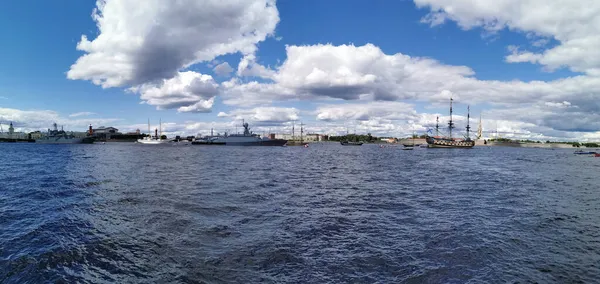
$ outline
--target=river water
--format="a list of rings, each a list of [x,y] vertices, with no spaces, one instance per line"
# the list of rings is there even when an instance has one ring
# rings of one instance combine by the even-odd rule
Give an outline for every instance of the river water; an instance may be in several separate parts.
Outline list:
[[[536,282],[543,283],[588,283],[600,280],[600,158],[577,156],[570,150],[504,148],[444,149],[417,149],[403,152],[399,147],[380,148],[375,145],[344,147],[334,143],[314,144],[309,148],[291,147],[144,146],[131,143],[70,145],[0,144],[0,283],[78,282],[83,283],[478,283]]]

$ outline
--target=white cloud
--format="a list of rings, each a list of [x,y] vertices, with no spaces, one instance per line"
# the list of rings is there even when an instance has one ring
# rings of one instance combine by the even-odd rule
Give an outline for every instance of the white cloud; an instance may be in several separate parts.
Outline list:
[[[158,88],[155,84],[144,84],[131,90],[140,93],[143,101],[151,105],[155,105],[159,109],[170,109],[175,108],[180,112],[210,112],[216,95],[218,94],[218,85],[210,75],[205,75],[191,71],[179,72],[176,77],[164,80]]]
[[[112,87],[133,87],[141,90],[153,87],[157,89],[167,89],[171,87],[158,85],[178,77],[178,71],[197,63],[212,60],[218,56],[232,53],[253,54],[256,50],[256,44],[272,35],[279,20],[279,15],[274,0],[233,1],[219,0],[196,1],[192,0],[170,1],[153,0],[145,1],[141,6],[139,1],[127,0],[99,0],[93,15],[99,30],[98,36],[90,41],[84,34],[76,49],[86,52],[71,67],[67,74],[68,79],[88,80],[105,88]],[[182,111],[202,111],[210,104],[205,101],[193,101],[181,100],[177,103],[172,103],[173,97],[163,101],[157,96],[150,99],[143,99],[148,103],[164,108],[172,105],[178,107]]]
[[[317,120],[330,121],[353,121],[351,120],[367,121],[373,119],[402,120],[412,120],[417,119],[417,114],[412,105],[410,104],[399,102],[369,102],[367,103],[359,103],[349,104],[349,103],[333,105],[323,105],[318,107],[315,112]]]
[[[274,71],[257,63],[256,62],[256,58],[254,54],[248,54],[242,58],[238,66],[237,74],[238,76],[259,77],[268,79],[272,79],[275,73]]]
[[[255,122],[263,124],[268,123],[278,123],[299,120],[299,110],[295,108],[271,107],[257,107],[250,109],[239,109],[228,112],[222,112],[217,115],[220,117],[228,117],[233,119],[238,120],[244,119],[251,122]]]
[[[448,20],[454,21],[464,29],[471,29],[479,26],[488,32],[495,32],[505,28],[530,33],[543,37],[550,37],[556,39],[560,44],[540,53],[532,52],[513,53],[507,57],[507,62],[529,62],[542,64],[549,70],[566,66],[577,72],[585,72],[592,75],[600,75],[600,44],[600,2],[592,0],[551,1],[547,0],[507,0],[499,1],[477,0],[413,0],[418,7],[428,7],[432,12],[422,19],[433,26],[441,24]],[[533,46],[543,46],[546,42],[534,41]]]
[[[91,112],[78,112],[76,113],[70,114],[69,117],[75,117],[84,116],[88,116],[96,114],[97,113]]]
[[[557,108],[561,108],[570,107],[571,105],[571,103],[567,101],[562,101],[564,102],[545,102],[545,105],[551,107]]]
[[[387,55],[374,45],[352,46],[313,45],[299,47],[287,46],[288,57],[282,65],[274,70],[273,81],[268,83],[252,82],[244,83],[235,78],[222,84],[225,104],[237,105],[269,104],[275,101],[292,100],[318,100],[332,102],[317,109],[315,116],[322,121],[361,120],[358,124],[378,122],[386,125],[398,123],[397,118],[386,117],[387,112],[398,115],[393,109],[406,110],[400,104],[385,100],[406,100],[421,101],[429,105],[447,104],[449,98],[453,97],[455,102],[465,104],[488,104],[500,111],[518,109],[528,116],[515,115],[503,117],[513,123],[523,123],[537,125],[544,131],[543,137],[553,137],[562,133],[570,137],[577,136],[576,132],[592,132],[600,130],[600,125],[593,123],[586,125],[586,116],[600,111],[597,95],[600,91],[600,78],[592,76],[578,76],[550,81],[500,81],[475,79],[473,70],[467,67],[446,65],[428,58],[411,57],[401,54]],[[548,110],[541,112],[544,106],[556,108],[560,106],[570,111],[565,114],[571,122],[562,121],[558,119],[561,114],[554,116]],[[415,120],[415,127],[432,127],[431,116],[429,121]],[[389,126],[388,131],[402,131]],[[519,50],[514,46],[513,51]]]
[[[363,99],[376,100],[392,100],[422,98],[449,88],[457,82],[469,79],[474,73],[470,68],[463,66],[455,66],[445,65],[429,58],[415,58],[401,54],[386,55],[376,46],[369,44],[359,47],[348,45],[333,46],[329,45],[297,46],[286,46],[287,58],[271,77],[274,83],[261,83],[255,82],[241,83],[235,79],[224,84],[227,104],[252,104],[252,100],[262,101],[323,98],[351,100]]]
[[[106,119],[102,118],[87,118],[73,119],[62,117],[55,111],[47,110],[23,110],[7,108],[0,108],[0,123],[7,124],[12,122],[17,132],[18,131],[29,132],[39,130],[44,131],[52,127],[52,123],[56,123],[60,126],[64,126],[65,131],[86,131],[90,124],[94,126],[107,125],[117,122],[121,119],[110,118]]]
[[[234,69],[230,66],[228,62],[224,62],[214,67],[213,71],[218,75],[221,76],[229,76]]]
[[[294,46],[287,46],[287,60],[275,72],[272,83],[249,82],[245,83],[235,79],[222,83],[225,104],[246,105],[271,102],[277,100],[337,99],[352,100],[403,100],[408,99],[432,102],[447,102],[448,92],[465,103],[491,103],[503,105],[525,103],[534,103],[542,99],[546,101],[590,101],[595,99],[592,94],[600,92],[600,77],[586,76],[577,76],[548,82],[540,81],[507,81],[477,80],[473,70],[465,66],[446,65],[432,59],[406,56],[400,53],[389,55],[383,53],[377,46],[369,45],[357,47],[349,45],[334,46],[330,45]]]
[[[228,105],[243,106],[245,107],[262,104],[269,104],[275,101],[305,99],[310,98],[303,94],[296,93],[294,90],[286,88],[276,84],[261,83],[254,81],[243,83],[237,78],[221,83],[223,98],[223,102]]]

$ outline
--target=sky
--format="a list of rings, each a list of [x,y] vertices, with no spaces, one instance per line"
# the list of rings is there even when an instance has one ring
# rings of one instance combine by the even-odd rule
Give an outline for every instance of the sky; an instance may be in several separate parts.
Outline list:
[[[153,129],[161,122],[166,135],[193,135],[240,130],[244,119],[256,133],[290,133],[293,124],[305,123],[306,132],[335,135],[353,132],[383,136],[404,137],[414,132],[422,134],[436,125],[436,117],[444,127],[449,119],[449,100],[454,99],[453,116],[459,131],[464,131],[469,106],[471,127],[476,129],[481,119],[485,138],[496,136],[524,139],[599,141],[600,134],[600,1],[590,0],[369,0],[203,0],[164,1],[160,0],[44,1],[0,1],[0,122],[5,132],[11,121],[17,131],[45,130],[55,122],[71,131],[84,131],[89,125],[117,127],[123,132],[147,129],[149,119]]]

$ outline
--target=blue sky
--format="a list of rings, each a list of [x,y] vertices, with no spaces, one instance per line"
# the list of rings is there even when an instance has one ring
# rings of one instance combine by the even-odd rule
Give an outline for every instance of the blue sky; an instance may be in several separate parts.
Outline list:
[[[589,105],[596,105],[600,63],[581,60],[598,53],[592,48],[598,28],[597,17],[584,17],[577,14],[596,9],[574,1],[569,15],[557,0],[544,2],[549,12],[537,19],[536,8],[541,2],[534,0],[518,1],[512,6],[455,0],[376,1],[258,0],[240,4],[226,1],[182,1],[169,7],[157,1],[144,2],[135,16],[124,12],[138,4],[134,1],[62,1],[59,6],[55,2],[26,0],[0,2],[0,63],[0,122],[14,121],[22,130],[43,129],[56,120],[73,128],[84,129],[88,123],[115,125],[129,130],[161,117],[173,133],[192,133],[206,131],[209,126],[230,127],[243,118],[257,125],[283,132],[288,131],[292,120],[302,120],[316,131],[335,133],[349,125],[358,125],[359,131],[371,131],[379,134],[403,135],[414,129],[425,131],[440,114],[445,116],[449,95],[457,99],[457,115],[463,115],[468,103],[476,116],[483,111],[488,128],[498,124],[508,133],[527,133],[528,137],[567,139],[597,139],[600,124],[589,122],[599,113]],[[215,74],[214,67],[225,62],[234,70],[229,75]],[[91,15],[98,6],[105,26],[99,28]],[[242,59],[247,59],[254,71],[236,72]],[[86,50],[76,50],[83,34],[93,48]],[[167,81],[180,78],[188,70],[191,81]],[[575,34],[568,24],[586,26]],[[73,65],[87,55],[96,59]],[[567,53],[574,47],[584,55]],[[288,50],[297,50],[290,59]],[[253,34],[242,32],[249,27]]]

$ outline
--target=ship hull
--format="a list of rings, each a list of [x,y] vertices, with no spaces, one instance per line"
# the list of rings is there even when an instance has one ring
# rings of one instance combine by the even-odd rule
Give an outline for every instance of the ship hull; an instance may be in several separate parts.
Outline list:
[[[279,139],[271,139],[269,140],[252,141],[246,142],[225,142],[226,147],[227,146],[284,146],[287,142],[287,140]]]
[[[229,146],[284,146],[287,142],[287,140],[279,139],[271,139],[269,140],[246,141],[195,141],[191,143],[194,145],[198,145]]]
[[[292,141],[288,141],[286,144],[286,146],[304,146],[308,144],[307,142]]]
[[[93,144],[95,139],[93,137],[77,138],[52,137],[51,137],[46,139],[41,139],[35,140],[35,143],[46,144]]]
[[[431,137],[427,137],[426,140],[429,148],[473,148],[475,145],[475,141],[459,141],[447,139]]]
[[[146,145],[161,145],[171,143],[173,142],[170,140],[150,140],[138,139],[137,142],[138,143]]]
[[[213,145],[218,146],[220,145],[223,146],[227,144],[224,142],[205,141],[204,141],[194,141],[193,140],[192,145]]]
[[[341,142],[339,143],[343,146],[361,146],[364,144],[361,142]]]

